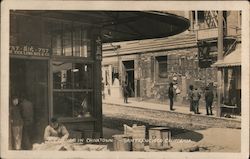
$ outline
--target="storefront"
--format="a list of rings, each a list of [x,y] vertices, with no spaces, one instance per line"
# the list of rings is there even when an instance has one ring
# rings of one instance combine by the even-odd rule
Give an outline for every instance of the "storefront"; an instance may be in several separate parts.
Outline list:
[[[39,142],[43,140],[44,129],[49,122],[50,117],[57,117],[69,129],[71,136],[79,132],[83,135],[88,135],[89,137],[102,136],[102,126],[101,89],[99,73],[100,72],[101,52],[101,42],[98,43],[98,29],[93,29],[88,25],[77,22],[60,19],[35,16],[41,12],[11,12],[10,58],[10,97],[14,95],[26,97],[33,104],[34,118],[34,128],[32,134],[37,134],[34,137],[35,142]]]
[[[226,116],[231,117],[228,115],[241,115],[241,62],[240,47],[238,46],[235,50],[226,56],[225,56],[223,60],[217,62],[212,66],[216,67],[222,71],[222,83],[221,88],[222,86],[222,90],[221,94],[222,94],[221,100],[220,115],[222,116]]]
[[[133,40],[167,36],[177,34],[184,31],[189,27],[189,23],[187,19],[170,14],[164,14],[148,12],[104,12],[98,11],[94,12],[84,11],[49,11],[39,10],[33,11],[11,10],[10,17],[10,98],[14,95],[26,97],[33,105],[34,117],[34,128],[32,134],[34,134],[34,142],[41,142],[43,139],[44,128],[48,124],[51,117],[57,117],[69,130],[71,135],[81,134],[81,137],[98,137],[102,136],[102,104],[101,95],[102,81],[101,63],[102,57],[102,42],[107,42],[127,40]],[[150,21],[154,21],[151,26],[145,26],[140,35],[133,32],[138,25],[144,25]],[[151,28],[161,28],[154,31]],[[123,26],[129,23],[128,28]],[[170,32],[168,28],[172,28]]]

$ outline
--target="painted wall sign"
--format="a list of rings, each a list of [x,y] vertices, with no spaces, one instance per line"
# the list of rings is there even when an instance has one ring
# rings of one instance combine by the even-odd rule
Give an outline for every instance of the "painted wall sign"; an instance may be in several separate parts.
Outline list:
[[[9,50],[10,52],[10,54],[19,55],[23,55],[38,56],[47,56],[51,55],[49,53],[49,49],[47,48],[42,48],[31,46],[10,46]]]

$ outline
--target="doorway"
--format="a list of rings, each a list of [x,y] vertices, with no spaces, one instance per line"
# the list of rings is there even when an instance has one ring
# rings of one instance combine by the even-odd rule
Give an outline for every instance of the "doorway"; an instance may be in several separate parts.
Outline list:
[[[30,133],[35,135],[31,137],[33,142],[39,143],[43,141],[43,136],[44,130],[48,122],[49,117],[48,100],[48,60],[33,60],[27,59],[11,58],[10,61],[10,97],[13,95],[22,96],[24,95],[33,105],[33,109],[34,127],[33,132]]]
[[[125,71],[125,81],[127,84],[127,88],[129,95],[129,97],[135,97],[135,90],[134,75],[134,60],[129,60],[131,61],[123,61],[123,63]]]

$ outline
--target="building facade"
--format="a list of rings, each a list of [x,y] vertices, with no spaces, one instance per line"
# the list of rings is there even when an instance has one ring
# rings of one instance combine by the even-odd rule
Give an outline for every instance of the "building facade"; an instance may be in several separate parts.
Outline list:
[[[217,96],[217,68],[212,66],[217,60],[218,30],[218,13],[215,11],[192,11],[186,12],[174,12],[174,14],[179,14],[189,19],[191,24],[189,30],[181,34],[166,38],[152,39],[140,41],[129,41],[117,43],[107,43],[103,45],[102,77],[103,83],[103,91],[104,97],[123,97],[121,85],[123,82],[127,83],[127,87],[130,97],[134,97],[141,100],[164,101],[168,98],[167,91],[170,82],[173,82],[178,93],[176,98],[176,102],[185,103],[187,102],[187,96],[189,85],[193,85],[199,88],[202,94],[205,88],[209,83],[213,83],[215,99]],[[241,38],[241,11],[224,11],[224,52],[224,56],[228,55],[235,51],[236,48],[240,48]],[[237,89],[232,92],[238,92],[241,90],[239,84],[237,84]],[[240,109],[240,101],[237,107],[237,109]],[[224,89],[225,93],[223,94],[227,94],[228,90]],[[237,101],[239,101],[240,97],[237,97]],[[240,72],[239,68],[236,72]]]

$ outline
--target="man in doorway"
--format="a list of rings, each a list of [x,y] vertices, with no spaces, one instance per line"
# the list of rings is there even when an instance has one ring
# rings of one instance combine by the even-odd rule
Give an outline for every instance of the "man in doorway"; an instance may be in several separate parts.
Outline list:
[[[174,91],[173,83],[171,82],[168,90],[168,94],[170,102],[170,110],[174,110],[173,107]]]
[[[24,125],[23,126],[23,130],[22,145],[22,149],[27,150],[31,150],[32,148],[32,144],[33,144],[32,140],[32,136],[34,132],[33,133],[34,127],[34,121],[33,108],[33,104],[28,100],[28,96],[25,94],[23,94],[21,98],[21,104],[20,102],[21,109],[21,113],[23,120]]]
[[[63,141],[68,139],[69,135],[68,131],[64,125],[58,122],[57,118],[53,118],[55,117],[51,118],[50,123],[45,129],[44,134],[44,140],[47,141],[52,141],[63,140]]]

